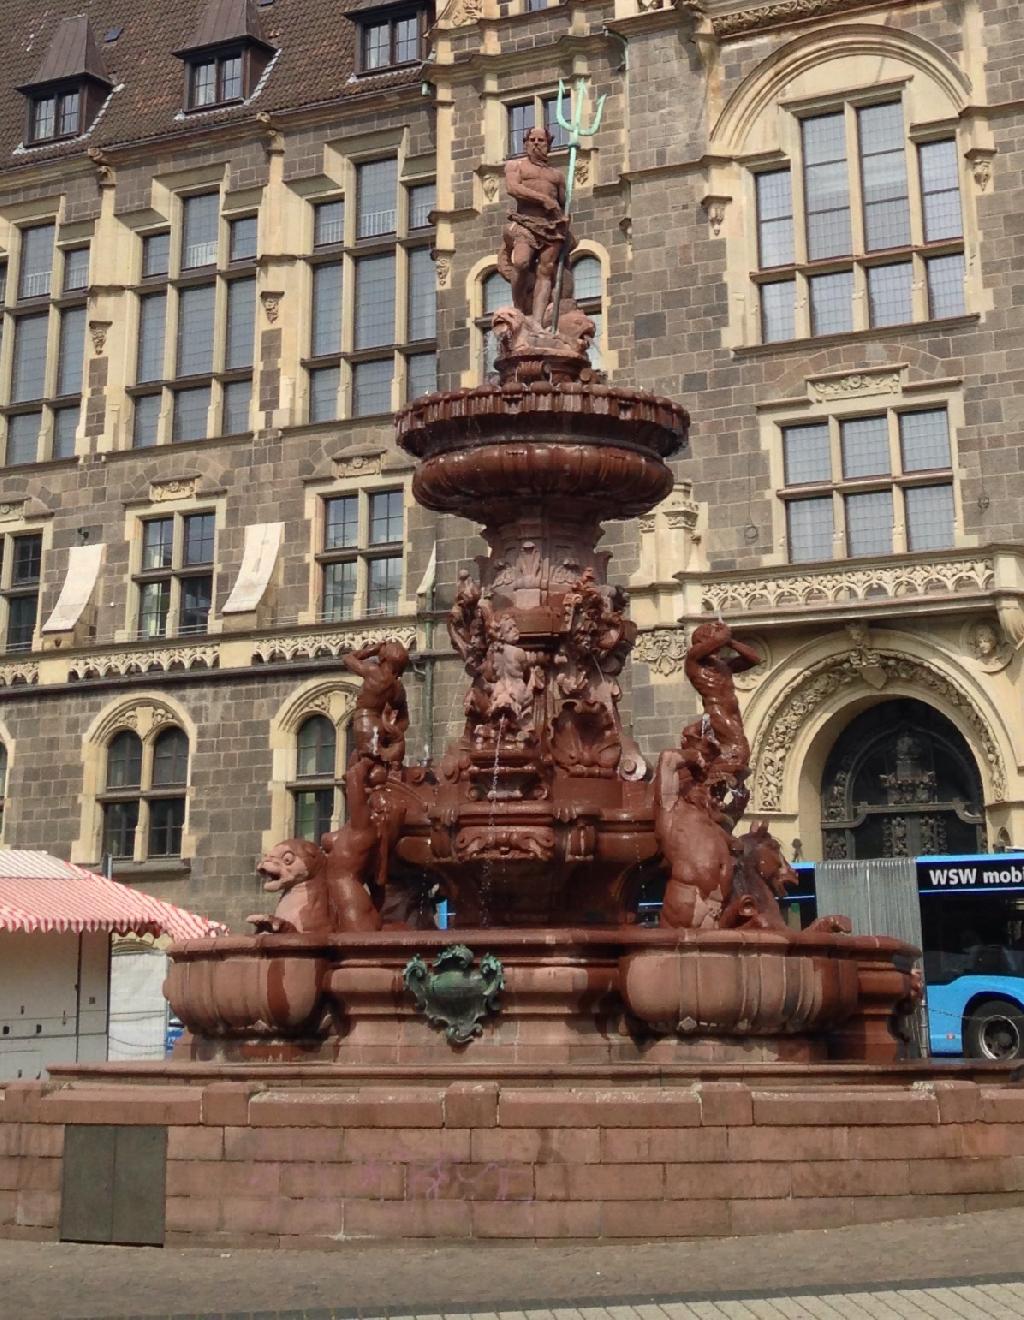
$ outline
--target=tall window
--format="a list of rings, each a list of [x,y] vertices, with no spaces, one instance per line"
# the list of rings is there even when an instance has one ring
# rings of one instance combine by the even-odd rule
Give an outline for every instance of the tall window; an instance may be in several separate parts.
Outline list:
[[[537,125],[545,125],[552,137],[551,150],[558,150],[568,146],[568,136],[558,122],[558,93],[535,95],[527,100],[510,104],[506,108],[507,136],[507,155],[512,156],[524,154],[523,136],[527,130]],[[571,97],[567,92],[562,107],[564,116],[569,119],[571,111]]]
[[[4,650],[9,653],[29,651],[33,648],[38,614],[42,559],[42,534],[36,533],[6,536],[0,544],[2,559],[0,566],[0,587],[4,608]]]
[[[289,787],[293,806],[293,827],[296,836],[317,842],[342,815],[341,791],[343,786],[348,741],[328,718],[315,714],[303,722],[296,737],[296,766],[295,779]]]
[[[321,548],[318,557],[321,570],[321,619],[328,621],[338,621],[364,616],[393,615],[397,613],[402,591],[405,546],[404,493],[401,489],[352,493],[326,498],[323,502],[323,526]]]
[[[10,310],[8,332],[13,335],[12,367],[7,397],[5,463],[9,467],[74,456],[81,407],[87,317],[85,300],[89,279],[89,248],[81,246],[67,250],[55,246],[56,231],[53,224],[26,227],[21,233],[16,306]]]
[[[188,780],[189,746],[187,737],[181,729],[169,726],[144,742],[134,731],[124,730],[114,735],[107,746],[104,787],[99,799],[102,810],[102,854],[117,861],[180,857],[185,811],[185,792]]]
[[[949,549],[955,544],[956,520],[948,417],[945,408],[893,409],[872,415],[825,419],[781,428],[785,487],[780,493],[785,503],[790,562]]]
[[[137,599],[137,636],[144,638],[206,633],[212,604],[215,545],[215,519],[212,511],[150,518],[142,522],[138,570],[134,577]]]
[[[393,158],[358,165],[355,204],[348,216],[342,199],[321,200],[313,205],[313,249],[310,259],[310,317],[309,354],[305,361],[309,384],[309,419],[314,422],[387,413],[392,409],[393,384],[404,372],[407,398],[436,389],[436,322],[433,266],[430,257],[430,219],[435,203],[434,184],[416,182],[400,188],[397,161]],[[346,284],[353,313],[350,319],[344,316]],[[404,307],[397,292],[404,282]]]
[[[133,403],[133,445],[139,449],[161,443],[200,440],[212,434],[242,434],[250,429],[256,326],[256,265],[258,229],[255,215],[232,217],[222,227],[219,194],[209,193],[183,198],[180,233],[157,232],[142,237],[135,384],[130,390]],[[172,252],[177,254],[177,289],[171,289]]]
[[[754,174],[757,225],[758,269],[755,279],[759,295],[761,340],[768,343],[962,315],[965,311],[963,238],[957,145],[954,137],[909,143],[903,101],[890,99],[877,104],[844,106],[800,119],[796,159],[786,166]]]

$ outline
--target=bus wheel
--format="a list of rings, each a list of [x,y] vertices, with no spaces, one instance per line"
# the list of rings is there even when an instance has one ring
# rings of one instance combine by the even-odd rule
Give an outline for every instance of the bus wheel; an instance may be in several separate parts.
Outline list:
[[[963,1032],[965,1054],[970,1057],[998,1061],[1014,1060],[1024,1057],[1024,1013],[1015,1002],[994,997],[980,1002],[965,1016]]]

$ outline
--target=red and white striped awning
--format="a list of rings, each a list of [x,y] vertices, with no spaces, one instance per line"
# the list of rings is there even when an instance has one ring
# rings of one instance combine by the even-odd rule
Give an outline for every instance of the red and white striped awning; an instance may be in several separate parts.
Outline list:
[[[0,932],[94,932],[167,934],[177,940],[227,933],[226,926],[70,863],[66,863],[41,851],[0,850]]]

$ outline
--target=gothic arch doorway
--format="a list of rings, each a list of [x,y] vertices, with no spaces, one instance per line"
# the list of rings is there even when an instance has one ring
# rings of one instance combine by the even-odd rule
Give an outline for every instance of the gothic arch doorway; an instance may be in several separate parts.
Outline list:
[[[884,702],[857,716],[840,735],[826,761],[822,783],[823,856],[827,859],[856,859],[982,852],[986,848],[981,777],[966,740],[949,720],[921,701],[902,699]]]

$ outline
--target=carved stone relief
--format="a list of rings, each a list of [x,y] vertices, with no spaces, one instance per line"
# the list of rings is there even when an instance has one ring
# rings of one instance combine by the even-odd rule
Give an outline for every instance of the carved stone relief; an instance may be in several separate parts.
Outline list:
[[[184,478],[150,482],[149,498],[153,502],[161,502],[195,497],[199,477]]]
[[[976,621],[966,625],[961,634],[961,645],[966,654],[970,656],[981,671],[988,673],[996,673],[1006,668],[1014,654],[1014,648],[1002,631],[997,621],[993,619]]]
[[[105,677],[184,670],[217,668],[219,660],[219,650],[216,644],[155,647],[121,651],[104,655],[96,654],[73,661],[67,679],[72,682]]]
[[[901,370],[892,371],[853,373],[841,376],[832,376],[807,380],[808,395],[813,402],[831,402],[844,399],[899,393],[901,386]]]
[[[415,645],[415,627],[389,626],[379,628],[329,631],[293,636],[258,638],[253,642],[252,659],[253,663],[270,663],[276,661],[289,661],[299,658],[307,659],[316,656],[338,656],[345,652],[387,640],[397,641],[408,647]]]
[[[685,630],[681,628],[666,628],[642,632],[638,634],[633,651],[634,661],[646,664],[655,672],[663,676],[681,673],[687,647]]]

